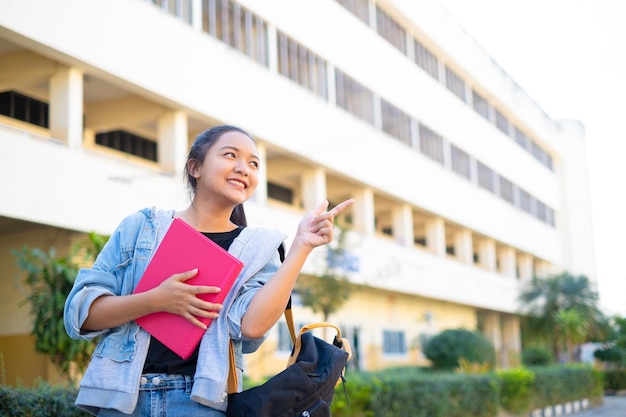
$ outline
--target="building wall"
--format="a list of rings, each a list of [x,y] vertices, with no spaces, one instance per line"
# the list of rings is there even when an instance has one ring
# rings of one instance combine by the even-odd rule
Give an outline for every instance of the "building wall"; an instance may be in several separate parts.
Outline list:
[[[481,327],[496,346],[502,367],[519,363],[520,344],[517,293],[529,279],[565,269],[595,278],[583,129],[578,123],[551,120],[517,84],[432,1],[365,1],[370,12],[383,13],[403,28],[407,45],[424,45],[437,60],[436,78],[415,63],[415,49],[401,51],[377,33],[375,14],[365,24],[335,0],[319,0],[311,7],[286,0],[233,2],[233,12],[246,16],[246,24],[264,22],[267,52],[264,63],[250,59],[250,47],[233,48],[205,29],[203,2],[176,2],[190,7],[179,14],[165,11],[150,2],[137,0],[79,1],[6,0],[0,3],[0,92],[14,91],[49,104],[49,125],[43,128],[0,114],[0,270],[5,277],[17,271],[7,251],[25,243],[68,250],[73,232],[111,233],[122,218],[143,207],[184,208],[189,201],[181,175],[187,149],[198,132],[218,123],[241,125],[256,138],[262,160],[260,187],[246,207],[250,224],[278,228],[291,237],[302,215],[324,197],[335,203],[352,196],[357,202],[346,216],[350,225],[347,272],[352,283],[365,289],[354,294],[334,319],[358,344],[357,367],[370,370],[398,364],[426,364],[418,346],[426,337],[447,327]],[[2,280],[0,336],[8,356],[15,355],[27,340],[29,324],[13,282]],[[286,54],[277,41],[284,33],[307,64],[323,62],[328,87],[320,96],[281,73]],[[97,144],[98,133],[123,130],[158,144],[158,159],[151,161]],[[342,108],[337,85],[342,73],[361,86],[373,102],[369,119]],[[265,375],[282,366],[287,357],[276,349],[275,334],[248,362],[251,375]],[[407,352],[388,356],[383,351],[385,325],[404,333]],[[502,197],[502,177],[533,197],[533,210],[521,210],[518,194],[512,202]],[[424,127],[440,139],[442,159],[437,161],[423,149]],[[384,108],[394,108],[411,133],[407,139],[394,136],[401,124],[388,126]],[[323,270],[324,250],[317,250],[304,267],[303,274],[314,276]],[[488,167],[496,184],[490,192],[480,185],[480,166]],[[454,76],[462,80],[463,100],[445,83]],[[270,186],[281,186],[291,193],[290,202],[277,199]],[[474,93],[483,97],[488,105],[487,116],[476,111]],[[453,153],[465,154],[468,171],[460,175]],[[296,307],[296,320],[320,320],[306,309]],[[539,203],[549,215],[538,216]]]

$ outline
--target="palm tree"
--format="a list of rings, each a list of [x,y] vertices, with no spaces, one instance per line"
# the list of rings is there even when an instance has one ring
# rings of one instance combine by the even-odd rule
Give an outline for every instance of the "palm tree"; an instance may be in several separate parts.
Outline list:
[[[559,310],[555,315],[554,320],[555,328],[559,335],[559,340],[566,355],[566,359],[569,363],[574,360],[573,354],[574,346],[585,341],[589,328],[589,324],[586,318],[581,315],[577,310],[572,308],[573,309]]]
[[[558,357],[560,336],[557,321],[561,311],[574,310],[589,326],[582,341],[586,340],[592,333],[599,333],[602,325],[606,320],[598,307],[599,296],[592,284],[586,276],[580,275],[573,275],[567,272],[563,272],[543,279],[534,278],[522,291],[519,296],[521,306],[520,311],[523,316],[522,321],[522,327],[526,337],[530,339],[538,339],[543,341],[552,348],[554,355]]]

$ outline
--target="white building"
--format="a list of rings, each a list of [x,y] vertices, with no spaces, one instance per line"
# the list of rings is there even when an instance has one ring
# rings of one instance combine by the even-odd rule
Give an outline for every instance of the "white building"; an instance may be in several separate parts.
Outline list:
[[[518,363],[521,346],[517,299],[521,286],[535,276],[566,270],[596,280],[583,126],[576,122],[553,120],[449,17],[435,0],[171,0],[1,0],[0,5],[0,248],[0,344],[9,380],[47,374],[44,358],[34,354],[27,308],[20,306],[22,294],[12,278],[20,272],[10,251],[28,245],[65,252],[78,235],[92,231],[108,235],[125,215],[147,206],[183,208],[188,199],[181,175],[188,147],[198,133],[215,124],[235,124],[255,136],[263,160],[260,187],[246,208],[250,224],[279,228],[291,236],[302,214],[326,197],[334,204],[352,196],[357,201],[350,213],[350,279],[363,285],[332,318],[353,342],[356,366],[372,369],[393,365],[424,363],[419,341],[446,328],[479,328],[494,342],[502,366]],[[282,365],[285,355],[276,347],[282,331],[275,331],[262,350],[248,360],[251,375],[263,375]],[[303,272],[315,276],[324,260],[319,250]],[[320,319],[306,308],[295,309],[297,323]]]

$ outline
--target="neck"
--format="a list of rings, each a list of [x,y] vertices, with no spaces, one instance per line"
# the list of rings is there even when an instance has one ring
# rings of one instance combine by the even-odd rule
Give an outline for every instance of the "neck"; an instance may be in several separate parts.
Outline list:
[[[188,208],[177,213],[175,217],[179,217],[197,230],[203,232],[225,232],[230,231],[237,227],[237,226],[229,220],[232,212],[232,208],[220,209],[213,207],[203,207],[195,200]]]

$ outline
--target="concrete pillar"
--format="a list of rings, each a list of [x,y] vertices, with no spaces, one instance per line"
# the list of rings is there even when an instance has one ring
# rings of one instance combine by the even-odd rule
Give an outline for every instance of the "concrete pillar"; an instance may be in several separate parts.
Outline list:
[[[445,224],[444,220],[441,218],[435,218],[426,222],[426,238],[427,248],[434,254],[438,256],[446,256]]]
[[[277,38],[278,36],[276,27],[272,25],[268,25],[267,30],[267,41],[268,63],[268,67],[271,72],[278,72],[278,47]]]
[[[531,255],[527,254],[519,254],[517,262],[518,260],[519,277],[521,281],[531,281],[533,277],[534,273],[533,266],[533,259]]]
[[[501,363],[501,367],[508,367],[519,366],[521,363],[521,352],[522,348],[521,339],[521,330],[519,317],[506,315],[501,317],[502,323],[502,346],[503,344]]]
[[[191,26],[196,30],[200,32],[203,30],[202,23],[202,0],[190,0],[191,14]]]
[[[326,199],[326,180],[325,171],[321,168],[314,168],[316,169],[311,169],[304,172],[301,178],[302,199],[303,207],[307,211],[311,210],[319,205],[322,200]]]
[[[161,168],[176,175],[182,175],[188,150],[188,121],[185,113],[178,111],[172,111],[159,118],[157,126],[158,138],[158,162]]]
[[[83,74],[81,70],[74,68],[60,66],[55,72],[50,79],[50,104],[49,123],[51,136],[64,142],[71,150],[77,150],[82,147],[83,131]]]
[[[409,204],[403,204],[392,208],[392,215],[393,233],[395,241],[406,247],[412,247],[414,243],[412,208]]]
[[[506,276],[514,278],[516,277],[516,258],[515,249],[508,247],[503,247],[498,252],[498,256],[500,273]]]
[[[374,193],[372,189],[368,188],[364,188],[356,191],[353,195],[355,201],[352,206],[352,211],[353,219],[352,226],[354,230],[370,236],[375,233]]]
[[[483,333],[492,344],[497,354],[499,359],[502,346],[502,339],[500,317],[499,313],[495,312],[485,312],[483,315],[484,320],[483,327]]]
[[[493,272],[497,272],[497,265],[496,248],[495,241],[491,239],[486,239],[479,242],[479,264],[481,267]]]
[[[454,236],[454,241],[455,255],[457,259],[463,263],[468,264],[473,264],[473,247],[471,231],[466,229],[457,232]]]
[[[257,143],[256,147],[257,147],[258,154],[260,161],[260,166],[258,174],[258,185],[253,195],[250,200],[262,205],[266,205],[268,200],[267,183],[267,149],[265,145],[261,143]]]

